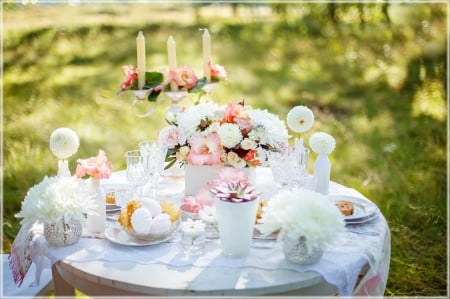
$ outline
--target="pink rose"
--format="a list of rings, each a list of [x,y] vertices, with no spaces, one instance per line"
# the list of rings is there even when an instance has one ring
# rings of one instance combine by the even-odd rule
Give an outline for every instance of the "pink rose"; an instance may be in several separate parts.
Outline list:
[[[210,61],[209,60],[210,73],[212,78],[215,78],[219,80],[224,79],[226,78],[227,74],[227,73],[224,67],[218,64],[214,64]]]
[[[248,183],[248,178],[246,174],[241,170],[237,168],[231,167],[223,167],[219,173],[219,178],[215,180],[209,181],[207,182],[208,186],[216,186],[227,182],[244,183]]]
[[[158,137],[159,141],[159,143],[168,147],[169,148],[174,148],[178,145],[182,145],[186,143],[186,137],[183,130],[176,126],[172,125],[167,127],[166,127],[161,130]]]
[[[104,151],[100,149],[97,156],[86,159],[77,159],[77,166],[75,174],[76,177],[81,178],[85,176],[85,175],[89,175],[93,178],[98,179],[104,179],[109,178],[112,168],[112,162],[108,161]]]
[[[195,74],[193,70],[187,66],[183,66],[174,70],[170,70],[169,77],[176,83],[178,87],[185,89],[190,89],[194,87],[195,87],[198,82],[198,78]]]
[[[245,111],[243,103],[229,103],[225,108],[225,114],[222,119],[222,122],[232,123],[241,122],[248,122],[250,118],[247,112],[248,111]]]
[[[209,190],[205,188],[203,188],[194,196],[189,196],[182,199],[183,206],[184,205],[188,206],[190,211],[194,213],[197,213],[206,206],[210,206],[214,205],[214,201],[210,195]]]
[[[186,158],[189,163],[193,165],[210,165],[219,166],[221,163],[221,157],[222,149],[219,135],[217,133],[213,133],[206,136],[198,135],[193,135],[189,140],[190,145],[191,143],[191,148]]]

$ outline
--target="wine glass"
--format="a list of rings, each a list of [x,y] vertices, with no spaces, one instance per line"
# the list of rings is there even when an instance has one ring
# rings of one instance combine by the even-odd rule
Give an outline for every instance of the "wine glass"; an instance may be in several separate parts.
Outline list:
[[[143,187],[147,182],[149,178],[148,173],[146,170],[145,165],[144,155],[142,155],[140,150],[130,150],[125,153],[127,168],[127,179],[129,183],[133,188],[133,192],[136,199],[142,199],[142,191]]]
[[[156,141],[143,141],[139,143],[139,148],[141,153],[144,157],[145,170],[150,180],[150,185],[152,192],[152,198],[157,200],[158,192],[158,181],[164,167],[164,163],[166,156],[167,151],[167,147],[160,146]]]

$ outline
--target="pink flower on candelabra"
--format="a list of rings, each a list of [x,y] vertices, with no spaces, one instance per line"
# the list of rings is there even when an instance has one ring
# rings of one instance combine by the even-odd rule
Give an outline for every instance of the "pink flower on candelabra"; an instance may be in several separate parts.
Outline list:
[[[217,64],[213,64],[212,61],[209,61],[208,66],[209,64],[210,72],[212,80],[216,81],[225,79],[227,77],[227,73],[224,67],[224,66]]]
[[[133,84],[134,80],[136,80],[137,76],[139,71],[136,69],[131,65],[126,65],[122,67],[124,71],[126,77],[124,81],[120,84],[120,88],[122,92],[123,91],[125,90]]]
[[[173,70],[170,70],[169,75],[170,81],[172,81],[181,89],[188,90],[193,88],[197,85],[198,81],[198,78],[190,67],[186,66],[183,66]]]
[[[112,169],[112,164],[107,158],[103,150],[99,150],[97,157],[93,157],[86,159],[77,159],[77,166],[75,176],[81,178],[88,175],[95,179],[106,179],[110,176]]]
[[[220,137],[217,133],[213,133],[206,136],[200,135],[200,134],[192,136],[189,140],[189,143],[191,146],[189,153],[186,158],[189,163],[193,165],[208,165],[219,166],[221,163],[221,156],[223,149],[221,145]]]

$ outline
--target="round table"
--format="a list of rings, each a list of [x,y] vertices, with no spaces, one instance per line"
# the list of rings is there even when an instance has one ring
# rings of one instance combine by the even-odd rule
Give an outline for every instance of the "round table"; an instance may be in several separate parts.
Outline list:
[[[316,296],[328,296],[337,294],[338,290],[336,286],[327,282],[318,272],[310,271],[297,271],[289,269],[265,269],[257,267],[198,266],[192,265],[175,266],[162,262],[148,263],[133,262],[130,257],[123,260],[73,260],[62,258],[53,264],[52,269],[55,296],[72,296],[75,288],[90,296],[108,295],[119,296],[147,295],[164,296],[252,296],[267,295]],[[184,178],[163,178],[160,182],[160,198],[180,204],[184,191]],[[266,168],[257,168],[257,188],[263,192],[262,196],[268,198],[278,189],[273,182],[270,170]],[[110,179],[101,183],[106,185],[126,183],[124,171],[114,172]],[[90,245],[109,241],[97,239],[86,240]],[[361,278],[368,266],[365,261],[361,266]],[[332,183],[331,190],[335,187],[347,188],[341,185]],[[58,249],[49,248],[51,255]],[[385,245],[390,249],[390,239],[386,238],[389,243]],[[382,216],[377,221],[386,222]],[[390,252],[383,257],[389,259]],[[381,286],[384,293],[385,281]],[[389,266],[389,261],[383,261]],[[266,261],[260,260],[261,265]]]

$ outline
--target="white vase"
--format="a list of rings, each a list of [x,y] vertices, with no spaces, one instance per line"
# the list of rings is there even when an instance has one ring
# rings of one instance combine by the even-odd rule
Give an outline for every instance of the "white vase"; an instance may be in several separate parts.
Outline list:
[[[234,257],[242,257],[248,255],[252,238],[256,216],[257,209],[259,204],[259,199],[243,202],[233,202],[223,201],[217,198],[215,198],[216,211],[221,249],[224,255]]]
[[[284,255],[287,260],[293,263],[305,265],[314,264],[318,262],[321,258],[323,254],[323,248],[316,246],[312,246],[306,242],[309,242],[303,235],[295,239],[285,236],[282,243],[282,251]]]
[[[78,241],[82,233],[82,226],[80,221],[72,219],[68,221],[63,217],[61,220],[50,223],[44,223],[44,236],[48,243],[55,246],[65,246],[70,245]]]
[[[86,223],[88,231],[94,233],[103,233],[106,227],[106,201],[104,191],[100,184],[100,180],[91,178],[90,182],[91,194],[91,200],[95,201],[96,206],[92,214],[90,213],[87,214],[87,221]]]
[[[313,180],[314,184],[314,190],[319,193],[327,195],[329,192],[329,187],[331,171],[331,163],[327,155],[319,154],[315,161],[314,168],[314,176]]]
[[[205,165],[189,165],[185,164],[185,196],[193,196],[197,194],[200,189],[207,187],[207,182],[209,181],[218,179],[219,172],[224,167]],[[256,177],[256,171],[254,167],[252,168],[240,168],[247,176],[250,184],[255,185]]]

